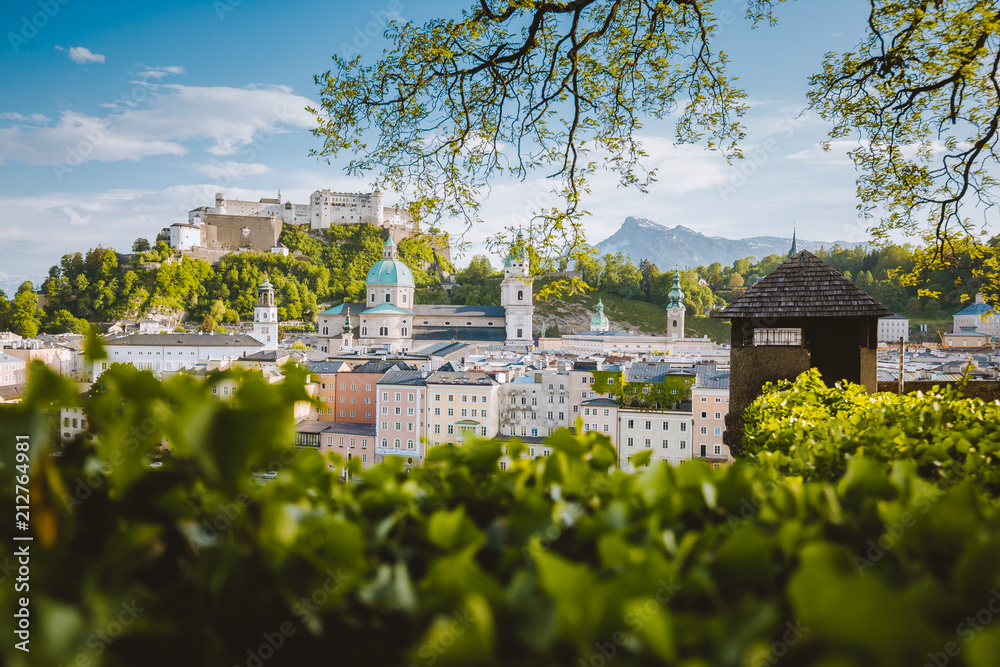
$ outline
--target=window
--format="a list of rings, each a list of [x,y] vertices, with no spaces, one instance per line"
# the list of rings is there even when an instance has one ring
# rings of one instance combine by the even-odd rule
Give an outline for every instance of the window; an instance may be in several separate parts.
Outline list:
[[[395,395],[395,401],[397,401],[397,402],[401,400],[401,394],[400,392],[396,392]]]
[[[518,301],[523,301],[523,290],[519,290],[517,294],[517,297]],[[520,336],[520,332],[518,335]]]
[[[468,416],[468,411],[466,408],[462,408],[461,411],[461,416],[464,417]]]
[[[354,438],[350,438],[350,445],[348,445],[352,448],[354,448],[356,444],[356,439]]]
[[[682,432],[686,432],[687,423],[686,422],[682,422],[680,425],[680,431]]]
[[[704,397],[704,396],[700,398],[701,403],[702,402],[707,402],[707,397]]]
[[[523,336],[523,330],[520,328],[517,329],[516,337],[518,338],[522,338]]]
[[[394,441],[394,447],[395,449],[399,449],[401,444],[400,439],[396,438]]]
[[[398,431],[402,430],[401,422],[394,422],[394,430]]]
[[[610,410],[607,408],[606,407],[603,411],[603,416],[605,417],[609,417],[610,415]]]
[[[372,390],[372,386],[369,384],[367,384],[366,387],[366,391],[370,392]]]
[[[344,410],[340,410],[340,417],[345,417],[346,415],[346,411]]]
[[[573,414],[578,414],[578,411],[579,407],[580,406],[574,405],[572,410]]]
[[[714,444],[714,454],[717,455],[721,455],[721,445],[716,444],[715,446]]]
[[[440,416],[441,412],[441,410],[439,407],[435,407],[434,410],[434,415],[436,416]]]
[[[356,386],[355,384],[351,384],[350,387],[351,392],[356,391]]]
[[[382,430],[387,430],[388,428],[388,423],[387,421],[383,421],[382,420],[381,425]]]
[[[662,449],[668,449],[668,440],[664,439],[662,441]]]
[[[632,437],[628,437],[627,440],[627,445],[628,447],[632,447],[634,445],[634,441]]]
[[[630,419],[628,420],[627,421],[627,428],[634,428],[634,420]]]
[[[388,406],[383,405],[381,408],[381,414],[386,415],[388,414]]]
[[[366,417],[367,419],[371,419],[372,415],[373,414],[369,411],[367,412],[366,413]]]
[[[646,422],[645,420],[645,430],[651,430],[651,421],[647,420]]]
[[[721,397],[716,397],[715,400],[716,403],[721,403],[722,401]]]
[[[435,424],[433,428],[433,432],[436,434],[439,434],[440,432],[440,424]]]
[[[414,402],[414,394],[412,393],[408,393],[407,396],[407,401],[410,402]]]
[[[646,449],[652,448],[651,447],[651,440],[648,438],[646,438],[644,444]]]
[[[355,410],[351,410],[350,413],[350,417],[354,418],[356,416],[356,412]]]
[[[680,440],[679,443],[679,447],[682,451],[686,450],[686,444],[687,446],[686,440]]]
[[[388,446],[388,440],[385,438],[383,438],[381,442],[381,446],[384,448],[387,448]]]
[[[501,471],[506,471],[507,467],[507,463],[503,461],[500,461],[499,464]]]
[[[395,406],[394,409],[394,414],[396,415],[400,415],[402,414],[400,406]]]
[[[447,427],[447,434],[454,434],[454,425],[452,424],[448,424]]]
[[[714,414],[714,418],[717,420],[721,419],[722,415],[722,413],[720,412],[715,412]]]
[[[344,391],[346,386],[345,383],[341,383],[340,386],[340,390],[343,391]]]
[[[720,427],[715,427],[714,431],[714,435],[719,436],[723,435],[722,434],[722,428]]]
[[[412,439],[408,439],[407,444],[407,449],[411,450],[414,449],[414,442]]]
[[[386,392],[382,392],[382,399],[383,401],[387,401],[388,399],[388,393]]]
[[[410,416],[414,416],[414,408],[410,407],[408,407],[407,410],[407,415]]]
[[[454,408],[447,408],[447,415],[450,416],[454,416]]]
[[[563,412],[559,412],[558,414],[558,418],[560,421],[565,420],[565,413]]]
[[[447,401],[450,402],[454,402],[454,396],[453,394],[449,394],[447,397]]]

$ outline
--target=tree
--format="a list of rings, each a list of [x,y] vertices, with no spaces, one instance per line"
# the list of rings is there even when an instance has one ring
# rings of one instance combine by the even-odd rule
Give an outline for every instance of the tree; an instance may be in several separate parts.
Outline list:
[[[543,337],[548,338],[560,338],[561,334],[559,328],[557,324],[552,324],[547,327],[544,332]]]
[[[210,333],[214,331],[216,326],[216,322],[215,321],[210,314],[206,313],[203,318],[200,327],[200,331],[206,333]]]
[[[149,251],[151,247],[149,241],[144,238],[137,238],[134,242],[132,246],[132,253],[139,253]]]
[[[392,43],[374,65],[362,65],[360,54],[350,59],[335,54],[333,69],[315,77],[322,90],[315,134],[323,143],[315,153],[326,158],[349,155],[348,174],[376,173],[374,180],[384,187],[409,194],[414,214],[435,224],[444,217],[461,216],[469,223],[477,222],[481,192],[496,178],[554,174],[560,204],[534,211],[527,244],[554,257],[583,251],[580,199],[594,171],[606,167],[617,174],[620,184],[645,190],[656,174],[640,163],[645,154],[639,137],[647,117],[658,120],[676,115],[675,135],[678,142],[701,142],[730,156],[740,156],[736,141],[742,137],[739,119],[746,107],[745,93],[734,86],[710,40],[718,22],[707,0],[643,3],[620,0],[576,0],[556,3],[545,0],[497,0],[477,3],[459,19],[438,19],[421,26],[390,21],[387,36]],[[756,22],[773,20],[770,9],[777,0],[747,0],[747,15]]]
[[[9,326],[11,331],[25,338],[35,337],[38,333],[41,319],[37,305],[37,299],[32,282],[26,281],[18,288],[14,300],[10,303],[7,317]]]
[[[660,272],[657,266],[653,263],[646,259],[640,260],[639,269],[641,276],[639,284],[647,302],[651,300],[651,291],[653,281]]]
[[[730,277],[730,287],[734,289],[744,287],[744,280],[742,275],[737,272],[733,272]]]
[[[873,0],[864,38],[853,52],[827,54],[822,71],[811,78],[810,101],[823,117],[836,123],[829,135],[834,140],[854,136],[860,139],[849,153],[858,169],[857,191],[861,213],[874,224],[870,230],[878,241],[886,242],[894,229],[923,238],[930,251],[917,256],[917,269],[910,284],[925,270],[943,266],[953,269],[971,265],[979,276],[987,278],[994,292],[1000,288],[996,251],[982,244],[988,228],[986,215],[996,208],[998,145],[1000,122],[1000,47],[1000,14],[992,0],[902,1]],[[971,215],[982,215],[978,223]]]

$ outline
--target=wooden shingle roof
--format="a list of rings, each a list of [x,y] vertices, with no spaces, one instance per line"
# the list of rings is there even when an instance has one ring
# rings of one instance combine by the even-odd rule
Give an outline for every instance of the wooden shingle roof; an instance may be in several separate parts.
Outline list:
[[[894,314],[860,289],[840,273],[807,250],[803,250],[783,263],[772,272],[747,290],[745,294],[713,316],[724,319],[743,318],[753,318],[872,317],[886,317]]]

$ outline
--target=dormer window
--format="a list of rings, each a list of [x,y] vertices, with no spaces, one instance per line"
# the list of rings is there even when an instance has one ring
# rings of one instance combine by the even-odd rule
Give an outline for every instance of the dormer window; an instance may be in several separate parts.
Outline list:
[[[386,293],[388,294],[385,294],[385,303],[389,303],[390,301],[390,294]]]

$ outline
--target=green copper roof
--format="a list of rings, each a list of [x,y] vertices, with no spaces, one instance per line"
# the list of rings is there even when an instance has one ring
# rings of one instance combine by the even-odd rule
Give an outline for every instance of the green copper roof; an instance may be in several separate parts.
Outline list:
[[[672,287],[668,294],[668,299],[667,308],[678,308],[683,307],[683,300],[684,294],[680,285],[680,276],[679,271],[675,271],[675,274]]]
[[[796,238],[796,232],[793,227],[793,237],[791,246],[790,251],[787,258],[792,258],[798,253],[797,249]]]
[[[522,240],[522,235],[520,229],[517,234],[514,246],[506,258],[504,264],[505,267],[510,267],[515,261],[522,262],[526,261],[527,256],[524,250],[521,246]]]
[[[366,285],[370,286],[391,285],[414,286],[414,280],[411,270],[398,259],[397,249],[390,235],[384,243],[382,255],[383,259],[373,265],[366,276]]]
[[[602,300],[598,300],[596,314],[592,317],[590,322],[591,326],[609,326],[609,319],[604,315],[604,308]]]
[[[389,303],[382,303],[372,308],[366,309],[364,312],[365,315],[372,314],[378,314],[382,313],[395,314],[410,315],[411,313]]]

